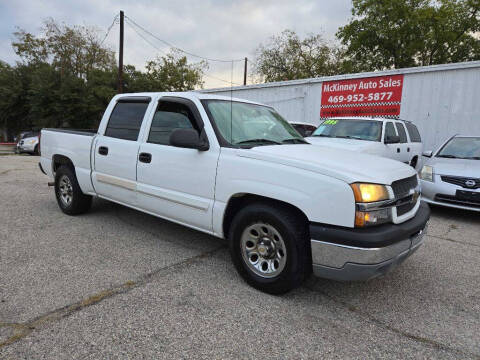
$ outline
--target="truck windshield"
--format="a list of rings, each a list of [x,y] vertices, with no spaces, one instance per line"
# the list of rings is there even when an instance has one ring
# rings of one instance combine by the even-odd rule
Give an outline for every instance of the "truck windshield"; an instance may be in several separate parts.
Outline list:
[[[225,140],[232,145],[249,147],[261,145],[291,144],[302,143],[307,143],[299,133],[284,119],[275,111],[271,108],[264,106],[240,102],[224,100],[204,100],[203,103],[208,113],[210,118],[215,124],[218,131]]]
[[[382,122],[371,120],[347,119],[327,119],[315,130],[312,136],[320,136],[336,138],[344,138],[373,141],[381,141]]]
[[[437,157],[450,158],[469,159],[476,160],[480,160],[480,137],[456,137],[452,139],[438,152]]]

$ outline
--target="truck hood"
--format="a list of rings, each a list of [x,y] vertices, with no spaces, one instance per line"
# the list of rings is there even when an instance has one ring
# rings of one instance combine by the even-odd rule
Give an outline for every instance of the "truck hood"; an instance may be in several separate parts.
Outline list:
[[[425,164],[432,166],[435,174],[442,175],[458,176],[465,177],[480,178],[480,160],[457,159],[441,158],[434,157],[428,160]]]
[[[306,140],[310,143],[314,145],[322,145],[336,148],[341,149],[353,151],[368,152],[376,146],[374,145],[381,144],[377,142],[364,140],[350,139],[338,138],[320,137],[307,137]]]
[[[368,182],[385,184],[389,185],[396,180],[412,176],[416,174],[415,170],[409,166],[400,162],[381,157],[344,150],[332,148],[327,146],[314,146],[307,144],[299,144],[297,145],[284,145],[260,146],[249,149],[237,149],[237,155],[239,156],[276,163],[299,168],[339,179],[349,183],[358,182]]]

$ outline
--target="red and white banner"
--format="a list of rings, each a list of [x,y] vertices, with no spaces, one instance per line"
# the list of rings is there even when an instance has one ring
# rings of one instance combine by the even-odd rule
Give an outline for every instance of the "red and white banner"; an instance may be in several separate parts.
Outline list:
[[[357,79],[322,82],[322,92],[320,117],[323,118],[343,116],[365,116],[398,117],[400,114],[400,109],[404,75],[395,75],[391,76],[383,76]]]

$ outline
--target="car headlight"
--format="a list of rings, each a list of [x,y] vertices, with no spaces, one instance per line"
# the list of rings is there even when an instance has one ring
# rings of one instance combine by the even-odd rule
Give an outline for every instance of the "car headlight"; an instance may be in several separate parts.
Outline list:
[[[420,178],[423,180],[433,182],[433,168],[432,166],[424,165],[420,173]]]
[[[37,141],[34,139],[32,140],[31,141],[30,139],[29,144],[33,144]]]
[[[382,204],[391,200],[387,189],[385,185],[364,183],[355,183],[351,185],[354,195],[356,203],[355,222],[355,227],[363,227],[382,224],[383,223],[390,222],[392,214],[391,208],[381,208]],[[371,203],[375,203],[379,202],[378,206]]]
[[[362,183],[355,183],[350,185],[353,190],[356,202],[373,202],[385,200],[389,200],[389,195],[386,186],[378,184]]]

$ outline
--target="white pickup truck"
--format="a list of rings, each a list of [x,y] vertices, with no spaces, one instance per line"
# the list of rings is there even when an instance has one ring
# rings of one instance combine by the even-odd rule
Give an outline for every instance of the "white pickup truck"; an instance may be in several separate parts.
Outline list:
[[[42,129],[40,170],[54,180],[56,197],[60,208],[65,214],[74,215],[88,211],[94,195],[228,240],[233,261],[238,272],[252,286],[270,293],[283,293],[299,285],[312,270],[317,276],[340,280],[366,280],[383,274],[398,265],[421,245],[430,213],[427,205],[420,202],[417,173],[410,167],[399,162],[358,153],[308,144],[273,108],[252,102],[191,92],[122,94],[114,97],[106,109],[97,133],[92,133],[58,129]]]

